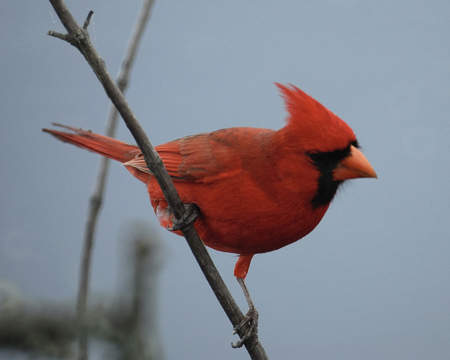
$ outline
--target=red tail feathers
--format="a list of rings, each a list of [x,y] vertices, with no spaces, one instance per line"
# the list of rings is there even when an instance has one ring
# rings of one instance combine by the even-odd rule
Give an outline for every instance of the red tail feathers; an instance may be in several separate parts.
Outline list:
[[[53,125],[72,131],[73,133],[60,131],[49,129],[41,129],[45,132],[49,133],[62,141],[70,143],[77,146],[100,154],[104,156],[124,163],[134,158],[140,151],[138,147],[130,145],[115,139],[90,132],[85,130],[54,123]]]

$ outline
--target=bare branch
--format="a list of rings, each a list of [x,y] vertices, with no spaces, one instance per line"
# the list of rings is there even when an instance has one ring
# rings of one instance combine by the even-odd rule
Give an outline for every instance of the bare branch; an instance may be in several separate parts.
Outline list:
[[[147,165],[156,178],[167,201],[177,221],[181,222],[186,208],[181,201],[172,181],[156,151],[132,112],[119,88],[115,84],[108,73],[104,64],[90,41],[89,36],[79,37],[75,45],[85,58],[102,84],[107,94],[118,110],[143,153]],[[182,229],[184,235],[202,271],[233,326],[240,324],[243,319],[243,315],[230,293],[199,237],[194,227],[190,224]],[[69,33],[77,34],[83,31],[76,23],[62,0],[49,0],[63,24]],[[252,359],[267,359],[264,349],[255,335],[245,341],[245,345]],[[239,330],[239,336],[243,336],[247,328]]]
[[[83,25],[83,29],[86,30],[87,30],[88,27],[90,23],[92,17],[94,13],[92,10],[90,10],[87,16]]]
[[[48,35],[68,42],[71,42],[71,40],[67,34],[63,34],[55,31],[50,30],[49,32],[48,30]]]
[[[77,313],[80,324],[79,345],[79,359],[87,359],[87,333],[84,328],[87,305],[92,253],[98,217],[101,208],[106,187],[106,182],[109,165],[109,160],[106,158],[102,158],[100,164],[95,186],[89,202],[88,216],[86,221],[82,257],[80,268],[80,276],[77,303]],[[139,43],[148,21],[154,0],[144,0],[144,2],[138,19],[119,73],[117,83],[121,92],[124,93],[127,85],[132,65],[136,56]],[[107,122],[106,131],[107,136],[114,137],[118,117],[118,113],[114,105],[112,105]],[[91,9],[83,25],[83,30],[86,32],[93,14]],[[68,36],[61,34],[63,39],[76,46],[74,43],[68,40]]]

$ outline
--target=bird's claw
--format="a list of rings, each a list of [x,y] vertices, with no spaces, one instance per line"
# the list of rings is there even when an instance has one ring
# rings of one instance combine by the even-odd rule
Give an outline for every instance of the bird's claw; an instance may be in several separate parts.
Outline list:
[[[233,348],[238,348],[242,347],[245,342],[252,336],[257,336],[258,328],[258,319],[259,315],[256,309],[254,307],[249,309],[243,320],[233,329],[233,334],[236,334],[246,326],[245,332],[238,341],[234,343],[230,343]]]
[[[188,204],[184,204],[185,210],[182,219],[178,220],[174,219],[173,221],[173,225],[174,226],[166,228],[170,231],[176,231],[181,230],[189,225],[195,221],[199,215],[199,209],[197,205],[192,203],[186,203]]]

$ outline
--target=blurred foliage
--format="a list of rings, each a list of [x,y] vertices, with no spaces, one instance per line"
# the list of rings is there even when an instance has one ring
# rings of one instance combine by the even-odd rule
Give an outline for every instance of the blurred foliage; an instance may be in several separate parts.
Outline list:
[[[94,306],[89,307],[87,314],[87,329],[90,339],[110,343],[115,351],[113,358],[128,360],[159,360],[163,357],[156,324],[156,311],[155,307],[156,283],[160,259],[159,243],[148,235],[153,233],[147,226],[141,223],[134,223],[129,229],[125,248],[123,256],[126,260],[126,278],[117,298],[113,299],[105,298],[97,299]],[[42,356],[61,358],[74,358],[75,346],[79,329],[74,304],[57,304],[47,303],[39,305],[25,303],[11,285],[1,285],[0,290],[0,350],[8,349],[22,352],[29,357]]]

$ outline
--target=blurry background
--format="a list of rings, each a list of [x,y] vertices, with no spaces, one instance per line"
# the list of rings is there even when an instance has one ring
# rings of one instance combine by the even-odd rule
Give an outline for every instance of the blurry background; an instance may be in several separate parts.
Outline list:
[[[360,180],[349,183],[338,195],[318,229],[302,240],[278,251],[255,257],[247,280],[260,316],[259,336],[272,359],[448,359],[450,352],[450,231],[448,225],[450,205],[450,124],[448,112],[450,71],[450,3],[446,1],[359,1],[355,0],[301,1],[157,1],[135,65],[127,98],[154,145],[182,136],[233,126],[283,127],[285,110],[273,82],[294,83],[312,95],[350,124],[379,176],[378,181]],[[49,2],[2,1],[0,5],[1,80],[0,163],[0,282],[24,301],[72,301],[76,296],[82,238],[87,207],[100,157],[62,143],[39,131],[54,121],[102,132],[110,104],[95,76],[77,51],[64,42],[47,36],[48,29],[63,30]],[[144,187],[118,164],[112,164],[104,208],[101,214],[94,253],[91,294],[116,293],[125,267],[118,254],[123,250],[121,232],[135,218],[150,222],[163,244],[157,301],[159,326],[165,359],[248,359],[246,351],[231,349],[232,329],[183,240],[158,227]],[[117,74],[141,1],[66,1],[74,16],[81,22],[91,8],[95,11],[89,34],[112,74]],[[212,256],[239,303],[246,309],[245,301],[232,274],[236,256],[212,251]],[[121,122],[117,138],[131,142],[131,136]]]

